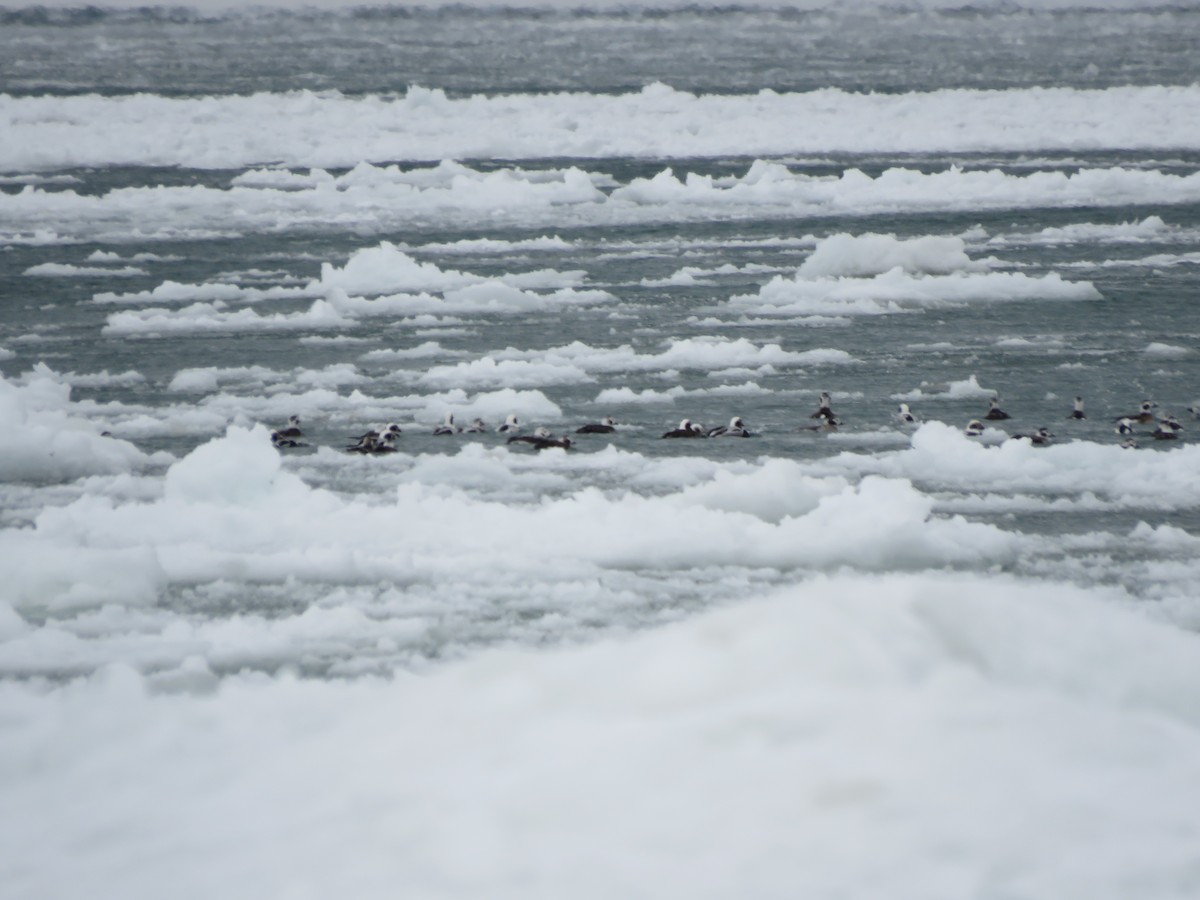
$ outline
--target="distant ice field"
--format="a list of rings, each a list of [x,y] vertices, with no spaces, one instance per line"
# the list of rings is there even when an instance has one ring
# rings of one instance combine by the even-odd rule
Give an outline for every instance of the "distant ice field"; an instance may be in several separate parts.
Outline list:
[[[1189,7],[855,5],[836,9],[595,9],[153,10],[0,9],[0,842],[0,884],[20,897],[185,897],[782,897],[1193,899],[1198,881],[1200,584],[1200,13]],[[354,452],[363,434],[400,429],[384,453]],[[528,444],[537,427],[570,447]],[[296,446],[272,443],[296,416]]]

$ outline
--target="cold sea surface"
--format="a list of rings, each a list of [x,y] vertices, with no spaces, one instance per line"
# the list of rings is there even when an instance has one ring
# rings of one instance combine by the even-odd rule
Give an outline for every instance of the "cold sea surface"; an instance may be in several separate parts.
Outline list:
[[[420,896],[1196,897],[1200,840],[1200,644],[1200,310],[1200,7],[1140,9],[551,10],[445,9],[342,12],[0,9],[0,768],[0,879],[23,896],[160,896],[163,883],[185,896],[391,896],[400,877]],[[572,440],[568,450],[511,443],[497,428],[509,415]],[[664,439],[684,418],[714,429],[740,415],[752,436]],[[364,431],[397,423],[396,453],[347,453]],[[299,447],[271,446],[290,416],[300,417]],[[993,398],[1011,415],[970,438]],[[434,434],[446,415],[484,431]],[[574,432],[609,415],[619,423],[608,435]],[[1149,400],[1155,420],[1116,431]],[[814,416],[826,391],[840,425]],[[1183,429],[1154,436],[1169,414]]]

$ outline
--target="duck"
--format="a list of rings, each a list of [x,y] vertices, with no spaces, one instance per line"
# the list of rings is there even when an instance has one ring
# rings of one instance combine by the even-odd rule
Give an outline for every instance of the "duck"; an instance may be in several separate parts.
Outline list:
[[[824,419],[828,422],[833,422],[836,418],[831,406],[831,395],[827,392],[821,392],[819,400],[819,409],[809,417],[817,420],[819,418]]]
[[[543,426],[538,426],[530,435],[516,435],[512,436],[507,439],[507,444],[522,443],[536,444],[540,441],[552,439],[552,434],[549,429]]]
[[[504,422],[498,426],[496,430],[501,433],[508,432],[515,432],[520,430],[519,420],[516,414],[509,413]]]
[[[377,440],[369,451],[364,451],[375,455],[379,455],[398,452],[395,445],[397,438],[397,432],[385,431],[381,437]]]
[[[571,448],[573,443],[569,437],[556,438],[545,426],[538,426],[531,435],[519,435],[508,438],[507,444],[524,443],[531,445],[538,451],[552,448],[558,448],[566,450]]]
[[[1024,439],[1028,440],[1035,446],[1045,446],[1051,443],[1054,436],[1047,427],[1041,427],[1037,431],[1030,435],[1020,434],[1013,434],[1010,439]]]
[[[980,420],[974,419],[969,421],[964,430],[964,434],[969,437],[977,437],[982,436],[985,430],[985,424]]]
[[[308,444],[292,438],[282,436],[279,432],[273,432],[271,435],[272,444],[277,448],[297,448],[310,446]]]
[[[1119,421],[1115,430],[1118,435],[1125,437],[1132,436],[1135,432],[1133,421],[1130,417],[1122,417]]]
[[[917,423],[917,419],[911,411],[908,403],[900,402],[895,418],[903,425],[913,425]]]
[[[708,431],[707,436],[711,438],[724,436],[731,437],[750,437],[754,435],[746,428],[743,418],[739,416],[733,416],[727,426],[718,426]]]
[[[676,428],[663,434],[661,438],[702,438],[708,435],[700,424],[692,422],[690,419],[683,419]]]
[[[567,450],[573,446],[572,440],[565,436],[560,438],[549,437],[537,440],[533,442],[534,448],[539,451],[547,449],[556,448]]]
[[[456,434],[461,433],[462,428],[454,423],[454,414],[448,412],[445,415],[442,425],[436,427],[432,433],[436,435]]]
[[[402,433],[401,427],[396,423],[389,423],[377,425],[366,432],[351,438],[355,443],[345,449],[357,452],[368,452],[386,435],[392,435],[393,440]]]
[[[575,433],[579,434],[598,433],[610,433],[615,432],[617,423],[615,419],[611,416],[607,416],[598,423],[589,423],[584,425],[577,429]]]
[[[1159,423],[1152,435],[1155,440],[1168,440],[1177,439],[1180,433],[1183,429],[1177,418],[1172,415],[1168,415],[1160,419]]]
[[[1073,409],[1070,415],[1070,418],[1078,420],[1086,419],[1086,416],[1084,412],[1084,401],[1082,396],[1076,396],[1073,401]]]
[[[999,407],[999,401],[998,397],[994,397],[989,400],[989,409],[984,418],[988,420],[1005,420],[1012,417]]]
[[[350,445],[345,450],[351,454],[372,454],[376,452],[394,452],[396,448],[396,439],[401,436],[401,427],[390,421],[388,425],[379,425],[353,439],[355,443]],[[379,450],[384,444],[388,445],[391,450]]]
[[[273,438],[277,436],[282,439],[303,437],[303,433],[300,427],[300,417],[293,415],[289,417],[287,426],[275,430],[272,434]]]
[[[463,429],[463,433],[482,433],[488,430],[483,418],[475,418],[470,425]]]
[[[817,424],[799,427],[798,431],[821,432],[836,432],[843,423],[840,419],[834,416],[822,417],[821,421]]]
[[[1140,409],[1138,413],[1126,416],[1119,416],[1114,421],[1128,420],[1133,423],[1142,424],[1152,424],[1155,420],[1155,415],[1153,411],[1157,406],[1156,402],[1149,400],[1144,400],[1141,404]]]

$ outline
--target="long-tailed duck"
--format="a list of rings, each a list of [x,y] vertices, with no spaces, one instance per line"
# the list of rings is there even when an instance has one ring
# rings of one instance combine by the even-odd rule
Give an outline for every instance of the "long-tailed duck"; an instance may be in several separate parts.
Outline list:
[[[560,438],[549,437],[538,440],[533,443],[534,448],[539,451],[547,449],[556,448],[567,450],[574,446],[570,438],[565,436]]]
[[[1042,427],[1032,434],[1013,434],[1010,439],[1024,439],[1029,440],[1034,446],[1044,446],[1049,445],[1052,441],[1054,436],[1047,427]]]
[[[272,444],[277,448],[298,448],[310,446],[308,444],[292,438],[282,436],[279,432],[273,432],[271,435]]]
[[[435,428],[432,433],[436,435],[456,434],[461,433],[462,429],[454,423],[454,417],[453,413],[446,413],[444,419],[443,424]]]
[[[371,449],[367,452],[376,455],[398,452],[395,445],[397,437],[397,432],[385,431]]]
[[[743,418],[739,416],[733,416],[727,426],[718,426],[708,431],[707,437],[750,437],[754,435],[746,428]]]
[[[1011,418],[1009,414],[999,407],[999,401],[998,397],[994,397],[989,400],[989,409],[984,418],[988,420],[1005,420]]]
[[[577,429],[575,433],[579,434],[600,433],[610,433],[615,432],[617,423],[615,419],[611,416],[607,416],[598,423],[589,423],[584,425]]]
[[[836,418],[831,406],[831,395],[827,392],[822,392],[820,396],[818,410],[809,417],[815,419],[823,419],[827,422],[834,422]]]
[[[1128,419],[1130,422],[1140,424],[1152,424],[1155,420],[1155,415],[1153,411],[1157,406],[1156,402],[1149,400],[1144,400],[1141,404],[1140,409],[1138,413],[1126,416],[1119,416],[1113,421],[1120,421]]]
[[[1173,415],[1167,415],[1160,419],[1158,425],[1152,435],[1155,440],[1170,440],[1178,438],[1183,429],[1177,418]]]
[[[538,426],[530,435],[515,435],[508,438],[507,444],[520,443],[524,443],[535,444],[540,441],[547,440],[552,438],[552,434],[549,429],[543,426]]]
[[[503,423],[496,428],[497,432],[514,432],[520,429],[518,418],[516,414],[509,414]]]
[[[708,435],[701,425],[693,422],[689,419],[683,419],[676,428],[663,434],[661,438],[702,438]]]
[[[1078,420],[1085,419],[1086,417],[1084,410],[1084,401],[1082,396],[1075,396],[1073,403],[1073,409],[1070,418]]]
[[[300,420],[298,416],[293,415],[288,418],[288,425],[282,428],[274,430],[272,434],[273,440],[276,436],[282,439],[295,438],[303,437],[303,432],[300,427]]]

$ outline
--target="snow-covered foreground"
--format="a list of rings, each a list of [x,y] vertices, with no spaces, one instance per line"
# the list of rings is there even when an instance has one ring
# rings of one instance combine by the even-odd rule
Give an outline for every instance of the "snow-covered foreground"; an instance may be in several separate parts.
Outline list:
[[[199,693],[161,692],[122,663],[64,687],[5,682],[0,764],[2,879],[13,896],[228,897],[416,896],[423,897],[887,897],[927,900],[987,897],[1191,898],[1200,890],[1195,848],[1200,845],[1200,705],[1183,686],[1200,680],[1195,637],[1144,620],[1118,591],[1083,591],[1064,585],[958,575],[834,574],[653,631],[565,650],[500,650],[417,674],[345,682],[245,675],[216,683],[199,661],[178,680]]]

